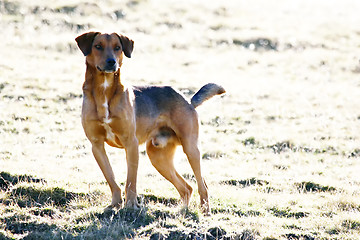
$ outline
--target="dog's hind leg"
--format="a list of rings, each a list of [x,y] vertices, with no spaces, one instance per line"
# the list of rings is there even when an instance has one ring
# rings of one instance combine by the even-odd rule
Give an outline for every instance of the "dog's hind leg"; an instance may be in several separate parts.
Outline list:
[[[175,187],[179,193],[182,201],[185,206],[188,206],[189,202],[192,192],[192,187],[179,175],[174,166],[173,161],[174,156],[176,148],[176,144],[172,143],[168,143],[165,147],[161,148],[154,147],[151,140],[147,142],[147,153],[150,159],[152,164],[162,176],[172,183]]]
[[[200,162],[200,152],[198,146],[199,124],[196,112],[194,111],[189,111],[189,109],[184,109],[186,110],[178,111],[174,118],[175,119],[186,119],[186,121],[178,121],[178,123],[175,131],[183,150],[187,157],[193,171],[197,182],[200,199],[201,208],[202,212],[206,215],[210,215],[210,209],[208,197],[208,189],[205,181],[202,176]]]
[[[207,215],[210,214],[210,209],[208,197],[208,189],[204,179],[203,178],[201,173],[200,158],[200,152],[197,145],[197,140],[190,140],[195,138],[187,138],[186,140],[182,142],[183,148],[184,153],[186,154],[190,164],[195,176],[197,182],[199,195],[200,195],[200,201],[202,212]]]

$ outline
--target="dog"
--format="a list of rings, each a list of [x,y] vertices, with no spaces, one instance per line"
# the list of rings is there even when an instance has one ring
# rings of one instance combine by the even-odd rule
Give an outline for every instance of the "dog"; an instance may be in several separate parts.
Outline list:
[[[120,69],[124,56],[131,58],[134,46],[134,41],[123,35],[115,33],[110,34],[97,32],[86,32],[75,39],[86,60],[86,66],[85,81],[83,85],[82,123],[84,131],[92,146],[92,152],[112,192],[112,201],[109,208],[117,208],[122,207],[121,190],[115,180],[114,174],[104,147],[104,142],[113,147],[125,149],[127,165],[127,177],[125,189],[125,207],[139,208],[136,189],[139,154],[138,145],[146,142],[146,150],[152,164],[162,176],[172,183],[179,193],[184,206],[188,206],[193,189],[174,168],[173,159],[177,146],[181,145],[188,159],[197,182],[202,212],[206,214],[210,214],[210,208],[208,196],[208,188],[202,176],[200,162],[200,152],[198,146],[198,137],[199,125],[197,113],[195,108],[211,97],[225,93],[224,87],[211,83],[205,85],[193,96],[190,103],[180,94],[172,88],[167,86],[139,86],[125,87],[120,78]]]

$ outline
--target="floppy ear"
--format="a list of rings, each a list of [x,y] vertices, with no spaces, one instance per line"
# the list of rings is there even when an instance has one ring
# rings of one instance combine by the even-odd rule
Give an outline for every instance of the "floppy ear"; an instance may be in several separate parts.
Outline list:
[[[89,32],[84,34],[83,34],[79,36],[75,39],[77,43],[78,46],[84,55],[85,56],[89,55],[91,52],[92,44],[94,40],[94,38],[100,33],[98,32]]]
[[[133,50],[134,46],[134,41],[123,35],[119,34],[117,34],[119,38],[122,45],[122,48],[124,53],[126,57],[131,58],[131,54]]]

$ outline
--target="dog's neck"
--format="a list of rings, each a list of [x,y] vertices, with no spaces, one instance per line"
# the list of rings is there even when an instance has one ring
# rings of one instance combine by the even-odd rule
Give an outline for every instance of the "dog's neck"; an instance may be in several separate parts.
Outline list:
[[[121,82],[120,77],[120,67],[116,72],[112,73],[108,73],[102,72],[87,63],[86,62],[86,66],[85,81],[83,86],[83,90],[86,91],[90,90],[94,96],[95,92],[96,91],[103,90],[103,94],[106,95],[113,95],[115,92],[115,90],[119,91],[123,90],[124,87]],[[111,99],[111,96],[107,96],[108,98],[110,97]]]

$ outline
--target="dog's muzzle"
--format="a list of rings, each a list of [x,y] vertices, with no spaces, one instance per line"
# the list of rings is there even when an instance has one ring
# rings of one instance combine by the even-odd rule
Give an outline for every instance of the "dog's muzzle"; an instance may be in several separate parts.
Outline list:
[[[114,58],[108,58],[105,63],[104,69],[99,66],[97,66],[97,69],[102,72],[108,73],[112,73],[117,71],[119,66],[117,62]]]

